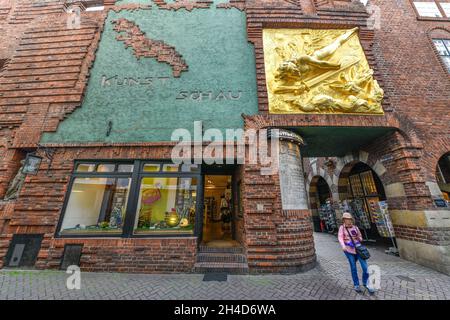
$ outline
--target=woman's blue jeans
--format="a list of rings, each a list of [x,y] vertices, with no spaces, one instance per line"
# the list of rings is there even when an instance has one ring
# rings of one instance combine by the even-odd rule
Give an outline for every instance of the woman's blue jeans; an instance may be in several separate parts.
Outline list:
[[[348,260],[350,265],[353,282],[355,286],[359,286],[359,281],[357,269],[357,261],[359,260],[361,266],[363,271],[362,279],[364,287],[365,286],[367,286],[368,281],[369,277],[367,261],[361,258],[359,255],[350,253],[349,253],[345,251],[344,252]]]

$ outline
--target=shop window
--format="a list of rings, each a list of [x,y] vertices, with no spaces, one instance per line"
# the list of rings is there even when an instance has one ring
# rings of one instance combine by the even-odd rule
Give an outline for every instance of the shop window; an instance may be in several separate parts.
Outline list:
[[[430,18],[450,18],[450,3],[438,0],[432,1],[412,1],[419,17]]]
[[[450,40],[446,39],[433,39],[433,42],[437,50],[449,73],[450,73]]]
[[[76,163],[75,170],[71,179],[69,191],[67,195],[59,230],[61,236],[85,235],[106,236],[120,236],[164,234],[193,234],[197,202],[196,200],[200,169],[199,165],[177,165],[169,163],[156,163],[137,160],[132,163],[113,163],[107,162],[97,163],[88,161]]]
[[[150,233],[193,233],[194,228],[197,185],[197,178],[191,177],[167,177],[159,176],[157,177],[144,177],[141,179],[139,193],[138,204],[135,223],[135,234]]]
[[[123,222],[126,209],[126,205],[129,194],[131,178],[97,177],[80,177],[74,179],[61,228],[61,234],[74,233],[122,233]]]

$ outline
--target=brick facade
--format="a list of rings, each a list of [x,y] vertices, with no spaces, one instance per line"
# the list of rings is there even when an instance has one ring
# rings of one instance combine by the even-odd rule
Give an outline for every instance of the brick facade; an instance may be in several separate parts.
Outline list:
[[[368,14],[365,7],[358,1],[308,0],[232,0],[217,6],[225,10],[240,10],[246,13],[248,39],[255,49],[259,115],[244,116],[245,128],[257,130],[272,127],[339,127],[394,128],[394,132],[380,137],[344,157],[332,158],[337,165],[331,169],[325,165],[326,158],[304,158],[308,189],[316,176],[324,176],[337,198],[347,191],[342,183],[355,163],[363,161],[377,172],[385,188],[400,183],[404,192],[387,195],[390,208],[400,215],[399,221],[412,212],[437,211],[428,183],[436,183],[435,171],[438,160],[450,150],[450,78],[431,41],[434,37],[450,39],[450,22],[443,20],[418,20],[409,0],[391,1],[374,0],[369,2],[381,8],[380,30],[367,27]],[[0,0],[0,59],[6,62],[0,74],[0,197],[4,194],[27,152],[36,150],[43,132],[55,132],[60,123],[81,106],[108,10],[152,10],[151,6],[116,5],[114,0],[104,1],[105,11],[82,12],[81,28],[67,29],[67,15],[63,1],[46,1],[35,7],[36,1],[21,0],[15,1]],[[49,145],[55,152],[51,163],[44,159],[37,176],[28,176],[17,200],[0,203],[0,268],[14,233],[44,233],[44,240],[35,265],[39,268],[58,268],[65,243],[83,243],[82,268],[95,271],[166,272],[191,271],[196,258],[197,246],[195,238],[174,239],[58,239],[54,237],[75,159],[170,159],[171,142],[158,143],[67,145]],[[359,26],[361,43],[375,77],[385,92],[384,116],[318,115],[269,115],[262,37],[263,28],[349,28]],[[310,210],[282,210],[279,176],[262,177],[259,173],[260,167],[246,164],[241,171],[244,217],[239,229],[251,272],[296,272],[314,266],[315,259]],[[448,247],[450,226],[421,225],[398,222],[395,226],[397,238],[438,247]],[[154,1],[155,5],[166,10],[205,10],[214,4],[210,1],[178,1],[168,4],[164,1]],[[188,67],[170,44],[159,43],[166,50],[161,57],[178,75]],[[153,57],[156,53],[134,41],[132,37],[142,35],[133,31],[128,35],[136,53]],[[263,204],[264,211],[256,210],[257,204]]]

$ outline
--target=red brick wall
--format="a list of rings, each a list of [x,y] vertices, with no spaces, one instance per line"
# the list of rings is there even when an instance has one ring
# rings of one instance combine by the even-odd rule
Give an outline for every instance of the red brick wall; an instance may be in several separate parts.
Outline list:
[[[46,269],[54,269],[59,268],[63,254],[65,244],[83,244],[82,254],[80,264],[80,268],[85,271],[112,272],[151,273],[176,272],[191,272],[195,262],[197,247],[197,239],[191,238],[124,239],[50,239],[43,242],[42,248],[38,256],[36,267]]]
[[[158,238],[138,239],[119,239],[115,238],[103,239],[54,239],[57,224],[60,218],[64,198],[66,194],[69,180],[74,164],[73,159],[113,159],[117,158],[128,159],[142,158],[157,159],[170,159],[170,146],[152,146],[129,147],[58,148],[54,155],[54,159],[47,173],[48,163],[44,161],[40,168],[39,173],[35,176],[28,176],[18,200],[1,204],[0,227],[0,268],[14,233],[40,233],[45,235],[36,265],[39,268],[58,268],[65,244],[84,243],[81,269],[95,271],[166,272],[191,271],[195,260],[197,246],[195,237],[179,239]]]

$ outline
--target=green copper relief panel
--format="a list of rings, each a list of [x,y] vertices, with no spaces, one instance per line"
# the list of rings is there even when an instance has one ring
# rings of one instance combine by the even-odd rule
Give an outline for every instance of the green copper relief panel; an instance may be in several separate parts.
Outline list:
[[[247,42],[245,13],[235,9],[216,9],[217,0],[209,9],[177,10],[163,10],[149,1],[123,1],[120,3],[152,3],[152,9],[148,10],[109,12],[94,64],[91,70],[87,90],[83,104],[61,123],[55,133],[44,133],[42,143],[85,142],[120,142],[169,141],[173,130],[179,128],[193,129],[195,121],[203,121],[203,128],[217,128],[223,131],[227,128],[243,128],[242,114],[256,114],[258,109],[256,87],[255,60],[253,46]],[[140,38],[138,30],[145,34]]]

